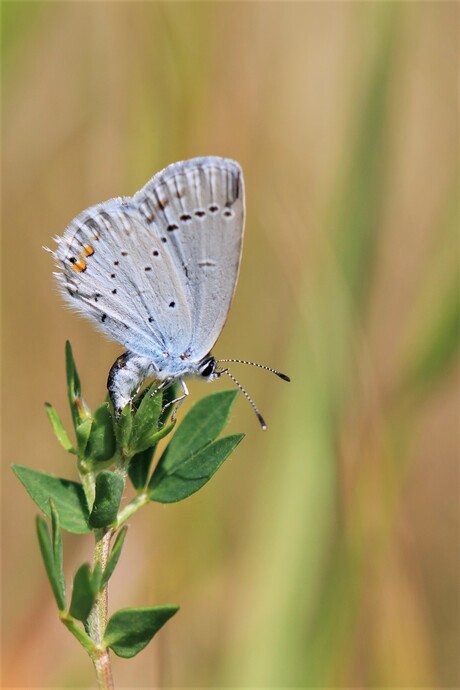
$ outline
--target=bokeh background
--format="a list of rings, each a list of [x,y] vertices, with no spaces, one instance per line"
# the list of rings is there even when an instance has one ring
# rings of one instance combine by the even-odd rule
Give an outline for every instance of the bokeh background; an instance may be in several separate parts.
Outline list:
[[[233,369],[265,414],[270,428],[263,434],[248,404],[239,399],[230,426],[248,437],[203,491],[179,505],[150,507],[133,517],[121,563],[111,586],[110,608],[178,602],[183,608],[141,655],[130,661],[113,658],[117,688],[459,687],[458,282],[458,136],[459,4],[454,2],[398,3],[4,2],[2,6],[3,282],[3,688],[93,688],[92,666],[81,648],[59,622],[33,533],[36,509],[9,469],[13,461],[75,479],[73,462],[56,443],[42,409],[45,399],[53,403],[68,423],[64,378],[64,341],[71,339],[88,402],[95,406],[104,398],[107,371],[122,349],[65,308],[52,283],[52,258],[41,249],[83,208],[110,197],[134,193],[155,172],[174,160],[211,154],[234,157],[244,166],[248,209],[246,241],[237,295],[215,354],[267,363],[291,374],[291,385],[249,367]],[[65,536],[66,571],[69,579],[79,563],[91,556],[91,539]],[[199,383],[191,383],[192,400],[212,390]]]

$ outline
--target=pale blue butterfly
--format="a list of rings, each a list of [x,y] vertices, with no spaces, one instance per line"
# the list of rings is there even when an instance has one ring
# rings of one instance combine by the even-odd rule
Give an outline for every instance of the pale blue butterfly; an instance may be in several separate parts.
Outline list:
[[[160,382],[158,390],[178,380],[184,394],[174,402],[179,403],[188,393],[184,379],[194,375],[211,381],[225,373],[234,381],[252,405],[264,429],[265,423],[251,398],[228,370],[218,365],[228,362],[252,364],[268,370],[289,381],[287,376],[269,367],[242,360],[216,360],[210,352],[221,332],[227,317],[237,281],[241,257],[245,216],[244,185],[241,167],[235,161],[209,156],[176,163],[159,172],[134,196],[112,199],[82,211],[68,226],[62,238],[56,238],[59,248],[53,253],[61,272],[55,274],[62,292],[70,306],[91,320],[107,335],[122,344],[127,350],[112,366],[108,381],[108,389],[116,414],[129,402],[147,377],[153,377]]]

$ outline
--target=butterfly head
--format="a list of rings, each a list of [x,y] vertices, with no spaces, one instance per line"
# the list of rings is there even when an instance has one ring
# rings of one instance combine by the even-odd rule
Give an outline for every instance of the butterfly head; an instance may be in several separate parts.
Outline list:
[[[198,374],[202,377],[207,381],[211,381],[215,379],[220,377],[223,371],[217,369],[217,362],[215,358],[210,354],[209,354],[203,358],[199,364],[198,369]]]

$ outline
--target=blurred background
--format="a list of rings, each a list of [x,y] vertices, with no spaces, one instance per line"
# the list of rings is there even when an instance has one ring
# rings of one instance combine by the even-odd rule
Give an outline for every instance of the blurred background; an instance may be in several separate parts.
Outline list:
[[[239,398],[229,431],[247,433],[246,440],[202,492],[177,505],[147,507],[133,518],[121,562],[111,585],[110,608],[177,602],[182,610],[134,660],[112,659],[117,688],[459,687],[458,282],[458,137],[459,7],[458,3],[272,3],[4,2],[2,8],[3,72],[3,568],[3,688],[93,688],[93,669],[83,650],[59,622],[33,531],[36,508],[9,468],[15,462],[75,479],[73,460],[55,442],[42,405],[52,401],[69,426],[64,375],[64,342],[71,339],[87,402],[95,407],[104,397],[108,369],[122,350],[64,307],[52,281],[52,258],[42,250],[83,208],[111,197],[132,194],[158,170],[176,160],[211,154],[236,158],[244,167],[247,197],[247,231],[239,285],[228,322],[215,349],[216,356],[252,359],[290,373],[291,385],[253,368],[232,368],[267,418],[268,430],[263,434],[248,404]],[[66,535],[64,546],[68,581],[78,565],[92,556],[91,538]],[[191,382],[192,401],[229,382],[218,382],[213,389]]]

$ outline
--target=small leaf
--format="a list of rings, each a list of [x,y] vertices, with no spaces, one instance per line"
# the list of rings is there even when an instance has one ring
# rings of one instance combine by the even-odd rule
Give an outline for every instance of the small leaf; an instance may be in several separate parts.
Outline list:
[[[50,422],[55,435],[58,440],[64,449],[70,453],[76,454],[76,450],[74,449],[65,429],[62,423],[58,414],[52,405],[45,403],[45,407],[48,418]]]
[[[73,401],[77,397],[81,396],[81,389],[80,382],[74,359],[71,345],[69,341],[66,341],[65,350],[66,366],[67,388],[68,386],[69,401]]]
[[[119,657],[130,658],[134,656],[144,648],[158,631],[177,611],[179,607],[171,605],[164,605],[150,608],[130,608],[119,610],[111,617],[107,626],[104,641]]]
[[[152,396],[153,391],[155,391],[158,384],[154,383],[144,394],[136,413],[135,413],[129,445],[134,452],[140,452],[152,445],[151,437],[158,431],[158,423],[162,408],[162,394],[159,392]]]
[[[53,555],[54,562],[57,581],[63,602],[65,602],[66,595],[65,588],[65,582],[63,568],[63,554],[62,537],[59,516],[51,497],[49,501],[51,514],[52,539]]]
[[[107,564],[102,576],[101,584],[101,588],[103,588],[110,578],[118,562],[126,535],[128,527],[124,526],[117,535],[107,562]]]
[[[158,423],[158,431],[153,433],[151,437],[148,441],[148,446],[145,450],[134,455],[129,466],[129,476],[135,488],[138,489],[144,488],[147,482],[152,460],[155,452],[156,446],[159,440],[171,432],[175,426],[175,422],[165,425],[174,408],[170,403],[177,398],[178,392],[178,385],[173,383],[163,390],[162,401],[162,409]]]
[[[88,510],[83,489],[80,483],[75,482],[40,472],[24,466],[13,465],[12,469],[36,504],[47,516],[51,517],[49,499],[52,498],[58,512],[62,528],[73,533],[80,534],[90,531],[88,523]]]
[[[116,422],[116,434],[119,445],[125,452],[129,450],[129,443],[132,430],[133,420],[133,416],[130,404],[127,404],[121,412]]]
[[[66,371],[68,395],[69,403],[75,428],[82,420],[87,418],[90,414],[90,412],[83,400],[81,396],[81,389],[79,377],[73,356],[72,349],[69,341],[66,341],[65,353],[66,363]]]
[[[147,482],[150,469],[155,449],[155,444],[145,450],[134,455],[129,463],[128,474],[133,485],[136,490],[140,490],[144,488]]]
[[[176,502],[186,498],[200,489],[212,476],[236,447],[245,435],[237,434],[224,437],[209,445],[185,459],[171,470],[162,474],[155,472],[149,484],[148,491],[149,499],[164,503]]]
[[[108,403],[103,403],[95,410],[85,455],[97,462],[107,461],[114,456],[116,449],[116,440],[114,430],[112,415]]]
[[[37,534],[41,552],[45,567],[52,590],[58,607],[61,611],[65,609],[65,601],[62,590],[59,583],[59,578],[56,569],[53,553],[53,549],[47,523],[41,516],[37,516],[36,523]]]
[[[121,475],[108,470],[104,470],[99,473],[96,478],[95,499],[93,507],[89,519],[89,524],[93,527],[98,528],[108,526],[116,519],[124,488],[124,481]]]
[[[226,390],[209,395],[197,402],[184,418],[164,452],[155,470],[155,474],[170,470],[182,462],[192,454],[212,442],[224,428],[227,422],[238,391]]]
[[[74,577],[72,595],[69,611],[70,615],[84,623],[87,619],[95,600],[97,592],[94,587],[93,578],[89,564],[85,562],[77,571]]]
[[[91,418],[87,418],[82,421],[77,420],[75,427],[76,436],[77,440],[78,452],[81,454],[85,454],[86,449],[89,439],[91,432],[93,422]]]

